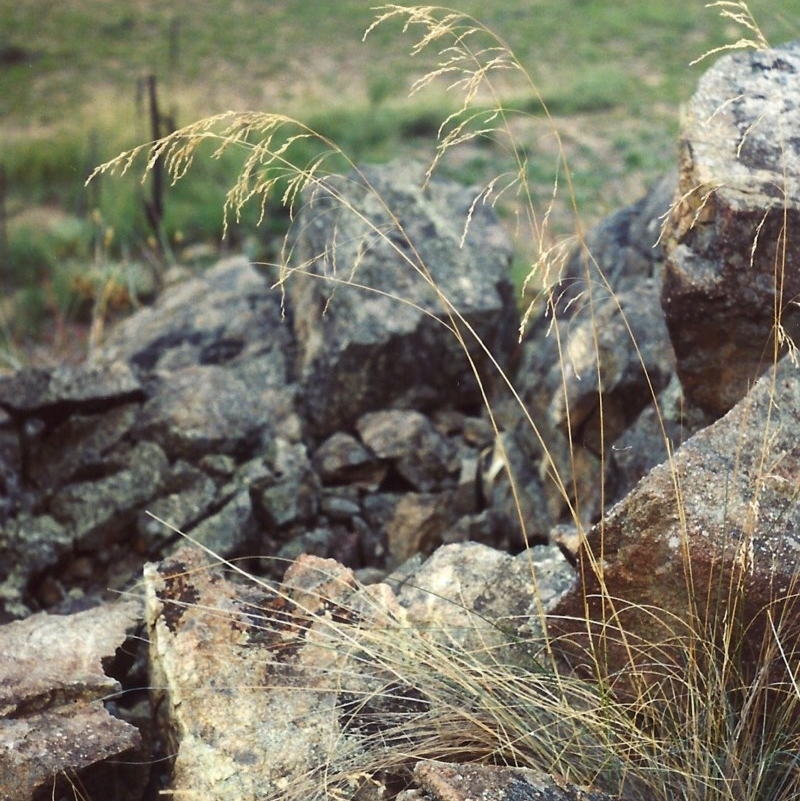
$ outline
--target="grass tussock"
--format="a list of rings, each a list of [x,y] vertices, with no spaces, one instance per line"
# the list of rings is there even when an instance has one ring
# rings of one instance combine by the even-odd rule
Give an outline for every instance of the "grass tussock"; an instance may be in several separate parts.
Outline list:
[[[697,602],[686,617],[668,615],[663,609],[624,604],[603,586],[601,558],[589,554],[605,613],[585,625],[600,627],[602,635],[578,657],[580,672],[565,667],[547,634],[530,637],[505,630],[505,647],[465,648],[446,636],[410,626],[400,617],[384,616],[382,626],[364,627],[350,615],[325,620],[324,646],[349,657],[351,673],[368,677],[371,688],[348,696],[344,708],[359,748],[330,754],[327,763],[271,798],[355,797],[356,787],[391,775],[399,782],[415,760],[430,757],[532,767],[630,798],[663,801],[784,801],[800,796],[800,690],[790,622],[768,606],[759,614],[760,648],[748,654],[740,647],[747,629],[756,624],[742,613],[747,561],[720,588],[726,603]],[[538,288],[536,302],[527,309],[526,320],[556,305],[551,294],[567,245],[584,243],[575,188],[557,127],[538,88],[506,43],[466,15],[437,7],[383,6],[367,35],[393,21],[415,37],[411,52],[433,54],[434,65],[413,89],[442,86],[457,100],[440,125],[428,175],[445,167],[448,158],[466,144],[488,139],[505,152],[510,169],[486,183],[475,204],[511,204],[518,212],[518,235],[534,243],[529,280]],[[175,182],[184,177],[203,147],[211,160],[239,150],[243,166],[224,203],[225,225],[236,223],[245,208],[254,205],[262,221],[271,202],[283,203],[293,220],[310,193],[320,188],[344,205],[348,202],[331,177],[347,171],[368,183],[342,147],[307,124],[279,113],[228,113],[198,121],[156,142],[137,147],[98,167],[94,175],[128,172],[143,160],[145,174],[161,164]],[[515,137],[515,123],[531,111],[504,104],[501,88],[510,78],[527,84],[548,124],[558,154],[550,203],[541,206],[530,186],[528,156]],[[385,237],[408,269],[433,282],[413,243],[396,236],[401,224],[387,206],[392,232],[374,228],[367,235]],[[750,32],[733,46],[762,46],[767,44],[744,3],[714,3],[724,16]],[[574,211],[574,236],[568,242],[549,233],[552,203],[564,195]],[[619,622],[628,615],[654,619],[665,631],[661,643],[638,643]],[[442,308],[441,319],[467,347],[475,333],[434,283]],[[291,232],[274,267],[278,287],[312,265],[294,263]],[[629,653],[624,693],[618,692],[620,675],[609,675],[604,651],[608,647]],[[358,283],[358,264],[315,277],[343,286]],[[311,619],[322,598],[288,598],[297,613]],[[580,301],[592,313],[594,288],[606,298],[614,291],[603,277]],[[259,624],[268,632],[281,622],[265,610]],[[569,504],[569,476],[554,476]],[[587,279],[600,270],[587,252]],[[686,577],[688,594],[694,598],[690,566]],[[559,345],[562,369],[569,369],[563,346]],[[502,375],[508,389],[515,392],[510,376]],[[537,421],[528,416],[529,425],[538,436]],[[764,465],[770,444],[764,437]],[[526,657],[510,659],[515,649]],[[493,420],[490,397],[484,397]]]

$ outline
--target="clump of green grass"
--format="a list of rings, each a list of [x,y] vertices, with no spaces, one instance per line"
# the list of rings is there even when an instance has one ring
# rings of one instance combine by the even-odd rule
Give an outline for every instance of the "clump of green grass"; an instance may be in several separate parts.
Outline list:
[[[449,646],[396,620],[368,632],[337,620],[329,623],[330,647],[349,650],[357,643],[359,668],[371,676],[393,678],[376,684],[376,699],[400,682],[418,701],[355,762],[322,767],[278,796],[287,799],[309,799],[343,786],[352,775],[401,771],[416,759],[435,756],[533,767],[634,799],[702,801],[787,801],[800,795],[800,690],[783,623],[771,621],[756,666],[746,664],[737,646],[745,621],[713,617],[704,614],[670,622],[674,635],[661,652],[650,643],[641,645],[609,623],[609,631],[631,655],[629,688],[624,698],[616,694],[599,649],[588,648],[583,658],[595,680],[582,679],[564,667],[546,634],[525,644],[530,654],[528,662],[510,662],[504,649],[476,652]],[[434,65],[414,87],[415,92],[441,83],[458,99],[437,129],[437,143],[428,174],[446,167],[448,158],[461,146],[489,139],[507,155],[509,170],[487,182],[475,203],[495,205],[510,199],[519,211],[519,234],[534,245],[530,270],[550,309],[556,300],[546,294],[558,275],[565,243],[549,230],[554,199],[562,197],[573,211],[574,238],[583,243],[576,190],[559,131],[537,86],[507,44],[467,15],[435,7],[384,6],[368,34],[392,21],[416,36],[413,53],[435,52]],[[154,143],[137,147],[98,167],[94,176],[128,172],[143,158],[145,174],[160,160],[175,181],[183,178],[201,152],[215,160],[240,151],[242,169],[224,200],[224,226],[235,224],[249,207],[262,221],[276,195],[294,217],[310,192],[320,187],[347,207],[330,175],[352,170],[368,185],[367,178],[339,144],[307,123],[276,113],[223,113],[185,127]],[[515,123],[530,112],[504,104],[500,87],[511,76],[541,101],[537,114],[546,120],[556,156],[550,200],[540,207],[530,182],[530,158],[515,136]],[[383,236],[407,268],[431,283],[431,277],[412,244],[376,228],[369,236]],[[466,346],[476,334],[441,290],[433,284],[441,303],[441,319]],[[289,235],[280,260],[274,266],[281,287],[311,265],[294,263]],[[742,3],[716,3],[726,17],[757,30]],[[358,264],[321,277],[342,286],[358,283]],[[570,506],[569,477],[555,475],[566,505]],[[510,378],[498,368],[501,379],[526,413]],[[384,209],[402,238],[404,232],[391,207]],[[546,450],[537,422],[528,414],[527,422]],[[663,611],[641,607],[635,614],[659,616]],[[487,413],[497,429],[490,398],[486,397]],[[520,645],[519,635],[509,637],[509,650]],[[723,588],[735,599],[742,586]],[[581,516],[574,510],[574,523],[581,530]],[[607,282],[600,289],[605,297],[612,291]],[[636,657],[647,653],[646,670]],[[592,308],[591,290],[583,301]],[[299,164],[298,151],[310,154]]]

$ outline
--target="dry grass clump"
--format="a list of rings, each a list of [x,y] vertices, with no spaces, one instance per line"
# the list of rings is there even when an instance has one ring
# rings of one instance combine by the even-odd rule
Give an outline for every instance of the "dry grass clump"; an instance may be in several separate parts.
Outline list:
[[[350,620],[329,620],[326,632],[328,647],[348,652],[355,672],[372,678],[372,690],[348,698],[343,712],[353,728],[365,734],[351,759],[342,756],[287,789],[280,798],[344,797],[358,783],[379,775],[400,777],[416,759],[430,757],[532,767],[633,799],[671,801],[780,801],[800,797],[800,689],[796,678],[798,654],[788,651],[787,621],[766,616],[762,647],[755,660],[740,649],[744,622],[735,613],[742,586],[725,587],[728,602],[685,619],[666,620],[662,609],[637,607],[635,614],[657,618],[673,633],[659,652],[648,645],[643,665],[641,646],[609,623],[608,635],[631,654],[626,695],[616,694],[599,649],[584,653],[584,668],[595,680],[581,678],[561,665],[546,635],[526,641],[519,633],[507,635],[507,649],[474,650],[393,619],[378,628],[364,628]],[[508,153],[511,169],[486,185],[475,203],[498,204],[511,197],[520,214],[518,233],[536,245],[530,280],[542,289],[525,318],[555,304],[548,291],[558,273],[565,243],[552,240],[547,229],[552,203],[540,212],[529,189],[525,151],[515,140],[512,119],[523,112],[505,107],[500,86],[513,78],[542,100],[534,82],[503,42],[471,18],[445,8],[385,6],[371,28],[399,19],[405,31],[419,34],[412,52],[435,49],[438,64],[417,82],[415,90],[440,81],[462,98],[458,110],[443,120],[428,176],[458,147],[476,139],[489,139]],[[299,121],[275,113],[225,113],[187,126],[154,143],[138,147],[97,168],[95,174],[128,171],[140,157],[145,157],[145,173],[161,162],[175,181],[187,173],[200,146],[211,142],[215,159],[233,147],[247,152],[241,175],[226,197],[226,220],[236,219],[246,204],[259,203],[262,214],[276,196],[294,216],[309,191],[324,184],[327,195],[337,190],[329,175],[353,170],[366,185],[368,180],[337,146]],[[762,46],[767,44],[743,2],[712,4],[754,34],[731,46]],[[376,229],[369,236],[384,236],[407,268],[432,281],[413,244]],[[476,334],[435,284],[442,307],[441,320],[461,341]],[[561,156],[553,186],[553,199],[563,191],[574,202],[574,191],[555,122],[547,116]],[[279,287],[310,265],[292,263],[292,238],[288,236],[275,272]],[[357,263],[318,277],[344,286],[358,283]],[[295,155],[312,142],[314,156],[299,164]],[[267,630],[277,623],[266,612],[260,623]],[[556,477],[568,504],[567,477]],[[619,600],[607,597],[609,608],[621,609]],[[510,659],[522,647],[528,659]],[[576,210],[576,240],[583,241]],[[402,232],[391,208],[384,210]],[[608,283],[600,288],[605,296],[613,291]],[[592,307],[592,291],[582,301]],[[537,435],[537,421],[527,417]],[[509,376],[501,376],[513,393]]]

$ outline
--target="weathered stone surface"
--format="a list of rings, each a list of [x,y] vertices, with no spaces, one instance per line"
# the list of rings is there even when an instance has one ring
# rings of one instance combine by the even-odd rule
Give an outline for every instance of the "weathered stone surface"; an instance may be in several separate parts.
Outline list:
[[[350,571],[333,561],[304,556],[289,568],[280,586],[233,583],[194,549],[186,548],[159,565],[147,565],[145,577],[152,674],[165,734],[176,757],[170,791],[198,793],[208,799],[253,798],[291,788],[294,798],[352,797],[356,791],[355,776],[392,771],[386,755],[400,749],[405,765],[415,732],[448,710],[437,710],[428,697],[417,654],[431,654],[430,639],[439,638],[446,661],[449,647],[463,654],[475,647],[488,664],[506,664],[507,658],[531,659],[526,644],[508,648],[508,630],[527,627],[527,645],[533,644],[529,621],[539,615],[529,590],[538,559],[530,553],[516,557],[470,543],[442,548],[430,562],[403,576],[397,599],[387,584],[359,587]],[[413,668],[406,677],[398,665],[405,659]]]
[[[385,584],[359,590],[350,571],[331,561],[304,557],[288,571],[279,592],[229,583],[192,550],[185,549],[168,562],[148,566],[145,573],[153,682],[163,700],[159,705],[176,756],[172,792],[197,794],[207,799],[253,798],[276,794],[290,785],[299,798],[298,788],[307,787],[307,799],[322,797],[321,788],[332,788],[344,782],[342,768],[357,763],[363,738],[355,729],[345,730],[347,698],[364,698],[381,686],[364,663],[355,662],[336,635],[339,627],[366,631],[402,614]]]
[[[684,653],[668,644],[686,636],[689,626],[713,629],[724,612],[713,599],[733,593],[741,631],[736,629],[744,665],[756,664],[770,616],[787,654],[800,649],[797,609],[792,593],[797,591],[797,555],[800,550],[800,508],[797,503],[797,489],[800,484],[800,450],[797,435],[800,425],[800,372],[785,358],[728,414],[687,441],[670,461],[657,466],[588,535],[578,555],[582,582],[553,609],[549,624],[554,634],[563,638],[558,646],[568,657],[580,660],[589,644],[586,617],[588,611],[593,641],[609,674],[619,677],[621,691],[627,690],[630,653],[621,632],[633,646],[638,667],[657,663],[660,669],[681,676]]]
[[[93,765],[95,778],[107,759],[127,755],[127,760],[145,762],[144,755],[133,753],[142,744],[138,729],[107,713],[104,702],[120,690],[119,682],[105,673],[101,664],[112,661],[116,649],[121,646],[140,619],[141,607],[139,602],[129,601],[68,616],[38,615],[0,627],[0,752],[0,775],[2,779],[2,797],[8,801],[30,801],[34,798],[58,797],[70,787],[62,778],[67,774],[77,786],[91,787],[87,772]],[[129,770],[124,778],[128,786],[121,799],[140,798],[147,780],[147,769]]]
[[[20,371],[9,377],[0,378],[0,408],[17,420],[35,416],[49,423],[60,420],[77,410],[87,413],[99,412],[130,401],[143,399],[143,390],[129,366],[122,361],[110,361],[102,365],[60,366],[51,370],[33,369]]]
[[[32,516],[26,513],[14,517],[0,528],[0,622],[26,617],[31,611],[28,605],[27,589],[31,579],[46,569],[54,566],[64,556],[72,550],[74,539],[72,532],[48,515]]]
[[[142,553],[150,553],[175,536],[174,532],[164,526],[154,518],[159,518],[179,530],[185,532],[211,511],[217,498],[217,488],[213,480],[207,474],[186,462],[180,460],[171,466],[160,488],[162,494],[147,504],[147,510],[140,511],[137,517],[138,548]]]
[[[797,77],[800,72],[800,44],[795,43],[778,48],[724,56],[701,78],[685,115],[681,136],[679,200],[669,220],[666,239],[667,258],[662,300],[677,359],[678,371],[688,400],[717,418],[731,408],[772,361],[777,312],[787,334],[796,339],[800,333],[800,311],[795,302],[800,290],[800,141],[792,131],[798,106]]]
[[[153,306],[142,309],[115,327],[104,343],[96,359],[102,363],[112,360],[124,360],[143,373],[169,373],[188,366],[225,364],[235,367],[254,358],[261,360],[269,356],[274,360],[274,370],[263,370],[262,381],[273,386],[283,386],[287,380],[287,358],[291,353],[291,330],[281,324],[280,294],[270,289],[268,283],[243,256],[220,261],[216,266],[189,280],[177,283],[162,294]]]
[[[114,471],[105,464],[105,457],[133,427],[141,404],[125,404],[109,410],[103,414],[87,415],[74,413],[60,425],[36,438],[29,439],[26,457],[26,477],[40,489],[50,490],[74,480],[82,474]]]
[[[397,590],[397,598],[415,625],[428,632],[430,636],[468,652],[492,654],[493,650],[508,646],[508,631],[524,631],[530,637],[536,631],[541,632],[539,610],[553,605],[575,582],[575,573],[555,546],[536,547],[515,556],[479,543],[467,542],[447,545],[439,548],[417,568],[403,574]],[[524,662],[527,658],[527,643],[515,655]],[[509,648],[505,658],[510,657],[514,649]],[[394,586],[391,575],[386,582]]]
[[[614,801],[617,797],[573,785],[560,778],[557,782],[553,777],[530,769],[485,765],[467,765],[425,760],[417,763],[414,770],[414,781],[425,793],[425,798],[431,801],[471,801],[476,798],[485,801],[556,801]],[[410,791],[399,796],[397,801],[414,801],[417,797]]]
[[[330,485],[348,484],[375,491],[384,479],[388,468],[383,464],[353,436],[344,432],[336,432],[323,442],[315,451],[312,458],[314,467],[323,483]]]
[[[367,539],[360,535],[354,526],[332,523],[330,524],[318,525],[311,529],[304,527],[295,533],[276,553],[277,564],[273,563],[272,567],[277,569],[277,573],[282,573],[288,564],[305,555],[312,555],[319,558],[332,559],[344,564],[358,564],[363,550],[362,544],[367,545]],[[372,557],[370,561],[377,565],[382,560]]]
[[[196,460],[208,452],[239,454],[250,452],[260,444],[260,438],[267,426],[267,421],[262,415],[247,387],[229,371],[217,365],[187,367],[176,371],[160,387],[157,393],[145,403],[137,420],[136,429],[137,436],[157,442],[172,459]]]
[[[612,214],[589,232],[583,244],[574,250],[567,261],[554,294],[556,311],[561,316],[572,316],[581,312],[590,302],[599,303],[611,293],[625,292],[636,288],[642,279],[660,279],[664,258],[664,251],[661,241],[662,226],[674,200],[678,180],[677,171],[671,171],[657,181],[643,197],[631,205]]]
[[[189,528],[188,532],[191,538],[222,558],[233,558],[239,556],[256,554],[258,548],[260,527],[256,518],[250,493],[245,490],[238,493],[218,511],[202,520],[198,525]]]
[[[667,384],[674,369],[674,357],[660,307],[660,285],[651,279],[642,279],[635,287],[597,304],[591,315],[582,315],[565,328],[563,339],[565,346],[562,379],[556,387],[550,404],[550,413],[554,423],[577,442],[598,454],[603,453]]]
[[[442,436],[426,416],[416,411],[396,410],[367,413],[357,421],[356,428],[362,440],[379,458],[391,461],[397,472],[418,492],[428,492],[441,488],[457,469],[454,450],[449,441]]]
[[[312,468],[305,446],[301,444],[292,444],[278,437],[274,442],[275,450],[271,465],[271,475],[263,480],[256,483],[252,491],[255,507],[260,518],[270,533],[275,534],[293,524],[307,524],[313,522],[319,511],[321,486],[317,475]]]
[[[366,412],[389,408],[429,409],[446,401],[460,406],[480,403],[476,382],[464,353],[448,326],[454,324],[442,304],[443,298],[471,324],[501,365],[508,365],[516,342],[517,315],[508,270],[511,252],[505,233],[488,207],[480,203],[474,208],[469,231],[462,247],[463,228],[477,193],[436,178],[423,187],[424,166],[397,162],[390,166],[366,168],[362,176],[334,180],[308,197],[299,221],[296,256],[303,269],[290,276],[287,285],[295,313],[294,319],[299,351],[299,371],[308,419],[317,436],[344,429]],[[461,323],[458,328],[484,379],[493,375],[484,354]],[[439,289],[431,288],[428,275]]]
[[[213,365],[223,367],[245,386],[253,402],[285,437],[291,432],[299,439],[301,423],[296,412],[297,400],[292,383],[292,366],[294,359],[294,340],[291,325],[283,320],[280,295],[245,257],[237,256],[223,260],[200,275],[167,288],[153,306],[144,308],[114,328],[95,358],[100,363],[116,360],[128,361],[146,383],[154,374],[163,377],[188,367]]]
[[[127,453],[128,468],[96,481],[86,481],[70,485],[51,498],[47,509],[55,519],[70,530],[75,545],[85,549],[98,547],[120,539],[126,533],[126,526],[132,524],[140,507],[155,496],[168,468],[167,460],[161,448],[151,442],[140,442]]]

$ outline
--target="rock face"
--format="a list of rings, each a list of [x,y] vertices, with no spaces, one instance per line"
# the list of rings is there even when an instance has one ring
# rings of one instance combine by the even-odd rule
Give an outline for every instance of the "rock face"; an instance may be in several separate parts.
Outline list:
[[[508,366],[514,349],[518,319],[509,273],[511,253],[506,234],[488,207],[476,204],[466,236],[463,229],[477,194],[452,183],[433,178],[423,190],[424,166],[399,162],[382,169],[366,168],[362,175],[333,180],[310,195],[300,218],[297,250],[300,267],[289,283],[300,355],[299,372],[307,416],[314,433],[324,436],[348,427],[367,412],[391,408],[429,410],[445,403],[464,408],[481,404],[473,371],[453,329],[458,333],[484,381],[495,376],[469,327],[475,330],[501,365]]]
[[[569,435],[571,440],[599,455],[620,437],[646,407],[653,405],[657,395],[665,388],[674,369],[674,362],[668,334],[659,307],[659,284],[651,279],[642,279],[631,288],[598,303],[592,314],[574,319],[563,337],[566,348],[560,389],[553,392],[549,412],[557,427]]]
[[[535,540],[567,520],[590,527],[614,499],[622,497],[651,467],[667,458],[669,451],[698,428],[698,422],[689,416],[680,391],[674,381],[674,357],[660,302],[661,282],[664,254],[660,242],[661,227],[674,195],[676,176],[671,173],[655,184],[645,198],[615,214],[587,235],[585,246],[576,249],[566,263],[560,283],[553,290],[553,304],[547,316],[532,319],[523,339],[515,383],[527,413],[512,399],[497,399],[498,416],[502,424],[505,455],[496,451],[494,494],[512,508],[516,504],[508,475],[510,469],[516,479],[527,535]]]
[[[668,222],[665,241],[668,253],[662,300],[684,390],[689,401],[718,418],[742,398],[758,376],[772,363],[780,324],[791,338],[800,335],[800,312],[795,302],[800,290],[800,148],[796,133],[797,77],[800,72],[800,43],[785,47],[724,57],[702,77],[688,108],[681,135],[679,199]]]
[[[564,781],[556,782],[552,777],[527,769],[482,765],[455,765],[430,760],[418,762],[413,772],[415,779],[430,801],[467,801],[478,798],[488,801],[522,801],[526,799],[536,799],[540,801],[615,801],[615,797],[573,786]],[[420,796],[408,794],[399,801],[411,801]]]
[[[548,623],[564,655],[579,664],[592,646],[610,676],[616,676],[622,691],[636,690],[634,666],[648,676],[649,664],[665,680],[661,672],[681,675],[686,646],[670,645],[690,637],[722,636],[723,627],[733,625],[745,675],[757,665],[774,628],[787,655],[800,651],[800,630],[797,623],[797,556],[800,551],[800,510],[796,501],[800,469],[800,378],[796,367],[785,358],[727,415],[695,435],[677,451],[672,461],[659,465],[589,533],[579,552],[580,582],[554,608]],[[591,639],[587,636],[586,608],[589,612]]]
[[[225,556],[265,556],[262,567],[277,577],[285,561],[304,553],[336,558],[355,568],[391,569],[412,555],[467,536],[488,543],[510,543],[507,511],[492,509],[491,493],[482,489],[479,462],[494,433],[476,435],[483,427],[476,386],[435,291],[414,268],[419,257],[429,262],[454,314],[473,326],[504,365],[511,359],[518,319],[507,274],[511,247],[491,211],[477,206],[463,248],[459,240],[474,195],[455,183],[437,180],[423,190],[418,166],[370,168],[345,200],[385,234],[369,237],[326,195],[311,199],[297,248],[308,254],[326,253],[343,270],[346,263],[385,294],[367,294],[349,284],[332,288],[320,280],[294,276],[286,298],[244,258],[226,259],[207,271],[168,288],[155,302],[115,327],[90,365],[26,371],[0,379],[0,482],[6,490],[0,505],[0,582],[0,620],[21,617],[37,607],[68,609],[88,587],[122,589],[144,561],[167,553],[177,535],[148,512]],[[472,343],[469,349],[486,378],[486,359]],[[347,237],[363,237],[357,258]],[[384,229],[394,204],[396,230]]]
[[[136,727],[109,713],[103,703],[119,692],[121,684],[107,673],[117,648],[121,647],[138,623],[141,609],[137,602],[130,601],[112,606],[100,607],[65,617],[40,614],[0,627],[0,746],[0,774],[2,778],[2,796],[5,801],[27,801],[32,798],[53,798],[70,793],[67,775],[93,796],[112,784],[116,777],[120,801],[140,799],[148,778],[147,758],[140,750],[142,738]]]
[[[591,294],[596,301],[606,297],[610,291],[616,293],[634,290],[643,279],[660,280],[665,255],[662,240],[662,226],[672,207],[678,182],[678,171],[670,171],[655,183],[644,196],[629,206],[613,213],[586,234],[585,243],[572,251],[562,271],[554,294],[557,314],[562,317],[574,315],[577,307],[585,306]]]
[[[176,754],[171,790],[212,799],[242,799],[278,796],[301,799],[338,797],[382,798],[413,750],[415,734],[435,729],[435,716],[444,711],[433,704],[430,686],[415,683],[416,668],[406,672],[400,664],[435,657],[430,643],[437,638],[445,661],[447,652],[483,654],[487,662],[513,659],[530,660],[523,648],[516,653],[507,632],[538,616],[527,590],[538,564],[546,565],[540,578],[544,595],[558,597],[572,571],[549,550],[513,557],[475,543],[444,547],[422,567],[386,584],[359,586],[352,572],[333,561],[305,555],[291,566],[279,587],[231,582],[196,549],[188,548],[145,570],[152,681],[172,752]],[[536,775],[542,787],[552,787],[550,779]],[[465,738],[471,712],[464,711]],[[553,794],[554,799],[581,797]],[[466,669],[456,655],[454,664]]]

